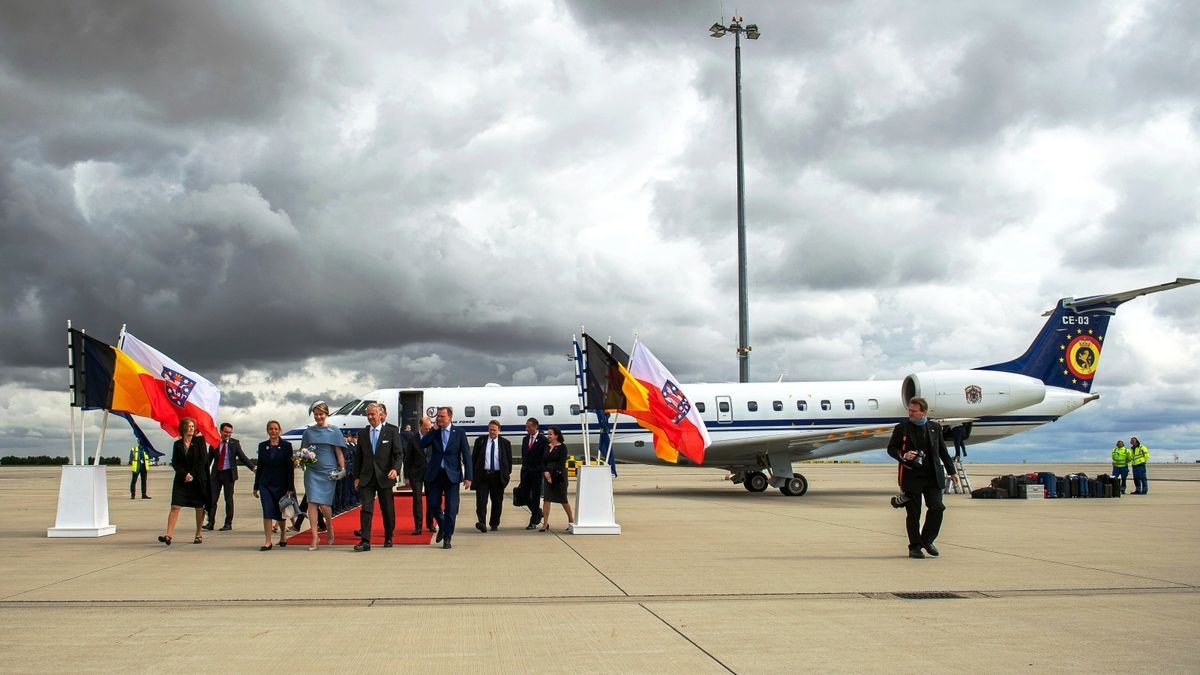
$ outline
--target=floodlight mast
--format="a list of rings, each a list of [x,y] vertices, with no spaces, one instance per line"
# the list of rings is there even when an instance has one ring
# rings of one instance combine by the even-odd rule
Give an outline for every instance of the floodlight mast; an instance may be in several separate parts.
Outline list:
[[[737,350],[739,367],[739,382],[749,382],[749,354],[751,350],[748,333],[748,311],[745,210],[743,145],[740,40],[743,33],[748,39],[757,40],[761,35],[756,24],[744,24],[744,17],[732,17],[729,24],[714,23],[709,29],[711,37],[719,38],[728,33],[733,33],[735,37],[735,90],[737,201],[738,280],[739,324],[739,342]]]

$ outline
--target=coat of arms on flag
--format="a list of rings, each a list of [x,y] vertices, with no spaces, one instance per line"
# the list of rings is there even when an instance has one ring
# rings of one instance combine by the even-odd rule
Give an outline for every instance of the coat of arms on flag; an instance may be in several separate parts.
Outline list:
[[[167,367],[163,367],[162,372],[167,397],[173,404],[179,407],[183,407],[196,384],[195,381]]]
[[[669,380],[666,380],[661,390],[664,401],[675,413],[673,423],[677,425],[687,416],[691,408],[691,405],[686,396],[676,384]]]

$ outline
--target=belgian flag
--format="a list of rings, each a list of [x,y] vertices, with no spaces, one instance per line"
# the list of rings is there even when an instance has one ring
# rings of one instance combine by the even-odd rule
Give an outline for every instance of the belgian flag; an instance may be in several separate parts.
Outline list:
[[[72,387],[72,406],[88,409],[102,409],[117,412],[124,412],[145,417],[152,417],[152,405],[145,386],[154,379],[145,369],[121,351],[72,327],[69,332],[74,380]]]
[[[587,365],[585,376],[585,387],[586,409],[596,411],[617,411],[621,412],[649,410],[648,393],[643,385],[630,375],[625,365],[590,336],[583,334]]]

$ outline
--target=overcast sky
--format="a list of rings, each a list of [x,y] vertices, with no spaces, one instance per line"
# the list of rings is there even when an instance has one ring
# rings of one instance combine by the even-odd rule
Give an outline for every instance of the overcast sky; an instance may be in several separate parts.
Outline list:
[[[379,386],[568,383],[568,340],[580,327],[628,346],[635,331],[683,381],[736,381],[737,297],[733,38],[712,39],[705,29],[732,6],[718,2],[458,2],[445,4],[381,2],[0,2],[0,454],[69,454],[64,328],[67,321],[114,342],[120,326],[217,383],[223,393],[221,416],[254,442],[269,417],[295,427],[312,399],[344,400]],[[737,7],[763,34],[742,52],[752,380],[892,379],[920,369],[972,367],[1010,359],[1023,351],[1057,298],[1122,291],[1200,273],[1200,2],[954,2],[744,2]],[[1138,434],[1159,460],[1200,458],[1200,286],[1130,301],[1112,321],[1094,390],[1102,399],[1046,428],[979,448],[981,459],[1105,459],[1114,439]],[[105,454],[123,454],[132,436],[118,427]]]

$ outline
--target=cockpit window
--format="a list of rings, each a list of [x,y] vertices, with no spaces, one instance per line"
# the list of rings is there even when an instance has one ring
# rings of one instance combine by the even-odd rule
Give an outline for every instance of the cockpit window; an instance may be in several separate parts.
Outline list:
[[[366,407],[371,404],[377,402],[372,400],[363,400],[354,410],[350,415],[364,416],[365,414]]]
[[[332,415],[345,415],[349,414],[355,407],[362,402],[359,400],[353,400],[335,411]]]

